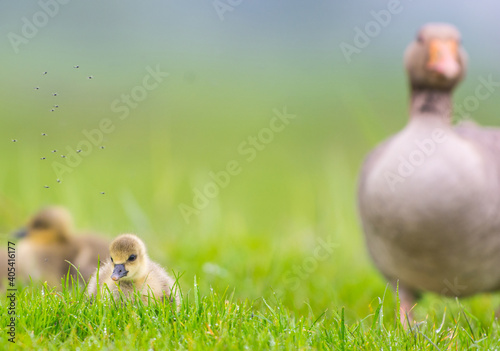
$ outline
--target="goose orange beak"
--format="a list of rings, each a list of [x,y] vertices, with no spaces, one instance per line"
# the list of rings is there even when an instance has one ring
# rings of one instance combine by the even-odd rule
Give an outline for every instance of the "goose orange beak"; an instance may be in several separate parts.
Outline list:
[[[429,48],[429,60],[427,64],[427,68],[449,79],[455,78],[460,73],[460,66],[458,60],[458,44],[456,40],[449,39],[449,40],[435,39],[430,41]]]

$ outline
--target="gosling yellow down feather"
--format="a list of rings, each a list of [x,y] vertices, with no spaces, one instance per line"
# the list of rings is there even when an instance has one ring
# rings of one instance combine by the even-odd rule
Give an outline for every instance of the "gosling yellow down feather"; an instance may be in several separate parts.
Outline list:
[[[72,216],[67,209],[57,206],[51,206],[42,209],[29,221],[26,227],[18,232],[18,237],[22,238],[17,244],[17,264],[19,268],[20,278],[26,281],[30,278],[35,281],[45,281],[51,286],[58,286],[61,282],[61,278],[67,276],[68,270],[75,280],[81,278],[74,267],[77,267],[82,277],[87,281],[98,266],[98,256],[102,262],[109,257],[107,248],[109,244],[108,240],[95,236],[90,235],[74,236]]]
[[[119,298],[121,290],[126,297],[130,297],[136,290],[139,293],[145,303],[148,304],[148,297],[153,297],[157,300],[162,300],[166,298],[170,301],[174,301],[179,305],[179,296],[176,287],[174,291],[175,280],[170,276],[166,272],[161,266],[149,259],[145,244],[136,236],[132,234],[123,234],[116,238],[111,244],[109,250],[110,260],[99,269],[99,288],[104,289],[105,284],[109,289],[115,298]],[[97,294],[97,270],[89,282],[87,290],[88,295],[92,296]]]

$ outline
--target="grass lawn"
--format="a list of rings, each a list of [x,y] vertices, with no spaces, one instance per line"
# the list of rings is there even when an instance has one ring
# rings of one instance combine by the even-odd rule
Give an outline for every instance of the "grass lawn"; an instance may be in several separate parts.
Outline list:
[[[19,293],[17,303],[17,334],[15,344],[9,343],[5,334],[1,336],[2,349],[90,350],[101,349],[135,350],[196,349],[353,349],[434,349],[438,350],[453,349],[498,349],[500,343],[494,335],[498,335],[498,322],[492,319],[483,323],[457,302],[439,318],[443,311],[436,311],[409,330],[393,318],[394,306],[381,298],[370,304],[371,313],[358,320],[352,320],[346,316],[346,307],[338,307],[315,314],[311,307],[307,314],[301,315],[295,313],[276,298],[250,300],[235,298],[235,292],[228,289],[218,292],[213,289],[201,291],[195,279],[190,290],[186,292],[179,312],[169,304],[153,301],[145,306],[139,298],[125,302],[115,301],[105,294],[91,304],[77,289],[52,290],[41,287],[27,287]],[[2,320],[7,320],[6,305],[2,304]]]

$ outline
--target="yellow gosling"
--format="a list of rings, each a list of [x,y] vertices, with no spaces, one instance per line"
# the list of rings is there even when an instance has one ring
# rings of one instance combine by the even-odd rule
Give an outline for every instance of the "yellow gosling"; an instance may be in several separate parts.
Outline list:
[[[111,244],[109,248],[110,260],[99,269],[99,285],[102,290],[106,285],[113,294],[115,298],[118,298],[121,290],[126,297],[130,297],[136,290],[142,297],[142,299],[147,305],[148,301],[148,296],[157,300],[163,300],[166,298],[170,301],[174,301],[178,306],[179,302],[179,295],[176,288],[173,294],[175,280],[160,266],[149,259],[145,245],[138,237],[132,234],[123,234],[116,238]],[[92,276],[87,289],[88,296],[92,296],[97,294],[97,272]]]
[[[74,279],[81,279],[75,268],[76,266],[86,282],[98,266],[98,256],[102,262],[109,257],[108,250],[109,240],[91,235],[74,236],[72,216],[66,208],[55,206],[42,208],[29,222],[26,227],[18,232],[17,236],[22,239],[18,242],[16,260],[19,270],[19,277],[26,282],[30,278],[35,281],[46,281],[49,286],[58,286],[61,282],[61,278],[66,276],[69,270]]]

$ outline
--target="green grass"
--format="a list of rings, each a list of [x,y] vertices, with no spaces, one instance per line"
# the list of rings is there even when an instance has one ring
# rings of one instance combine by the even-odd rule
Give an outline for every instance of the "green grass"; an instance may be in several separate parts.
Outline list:
[[[218,292],[213,289],[206,291],[199,290],[195,276],[191,289],[183,293],[183,301],[178,311],[169,304],[153,300],[146,306],[137,295],[131,300],[115,301],[106,292],[90,303],[81,289],[64,287],[62,291],[40,286],[29,286],[19,291],[17,299],[17,335],[14,344],[8,342],[9,336],[4,333],[0,336],[1,349],[92,350],[98,349],[121,350],[208,349],[339,349],[366,349],[370,350],[403,349],[494,349],[500,346],[500,340],[487,336],[498,334],[500,325],[495,321],[483,324],[458,303],[439,320],[430,316],[410,330],[392,318],[392,309],[382,297],[372,303],[373,312],[359,320],[349,322],[344,306],[314,314],[311,308],[306,315],[296,315],[276,297],[254,299],[236,299],[234,290],[228,289]],[[2,300],[1,320],[7,320],[6,307]]]
[[[0,87],[5,97],[13,90],[15,97],[4,102],[0,135],[0,230],[6,251],[10,233],[24,224],[28,217],[44,204],[62,204],[73,212],[77,228],[96,230],[109,239],[128,231],[142,236],[153,260],[181,275],[179,282],[185,298],[179,313],[163,305],[137,306],[98,301],[91,305],[77,291],[43,292],[38,284],[21,288],[18,294],[16,344],[8,344],[6,298],[0,298],[0,349],[145,349],[369,349],[494,349],[500,347],[498,324],[492,312],[500,305],[499,296],[487,294],[457,301],[428,294],[415,307],[415,319],[421,323],[414,331],[404,330],[396,320],[396,299],[367,255],[357,216],[355,201],[357,172],[364,156],[373,145],[401,128],[406,121],[406,96],[401,76],[396,80],[360,67],[371,82],[385,81],[385,87],[358,84],[348,77],[323,69],[296,72],[287,67],[247,73],[236,69],[224,75],[225,67],[197,68],[197,80],[186,82],[183,67],[169,69],[172,76],[135,109],[127,120],[121,122],[109,109],[110,101],[133,88],[142,78],[142,68],[128,76],[105,76],[106,70],[94,72],[95,80],[76,83],[71,70],[60,81],[50,81],[52,91],[60,92],[60,110],[51,115],[52,95],[34,95],[32,86],[40,85],[39,70],[57,71],[61,62],[56,61],[49,68],[28,68],[8,87]],[[106,148],[96,150],[58,184],[50,163],[58,160],[66,145],[75,146],[82,137],[82,130],[95,128],[103,117],[115,120],[117,129],[102,141]],[[177,205],[193,201],[193,189],[203,187],[210,179],[207,173],[223,170],[230,159],[239,161],[243,169],[203,210],[186,224]],[[249,163],[238,151],[238,144],[268,125],[274,109],[285,107],[298,117]],[[494,98],[481,104],[477,116],[495,116]],[[330,251],[316,255],[321,240],[336,244]],[[475,81],[463,88],[462,96],[473,93]]]

